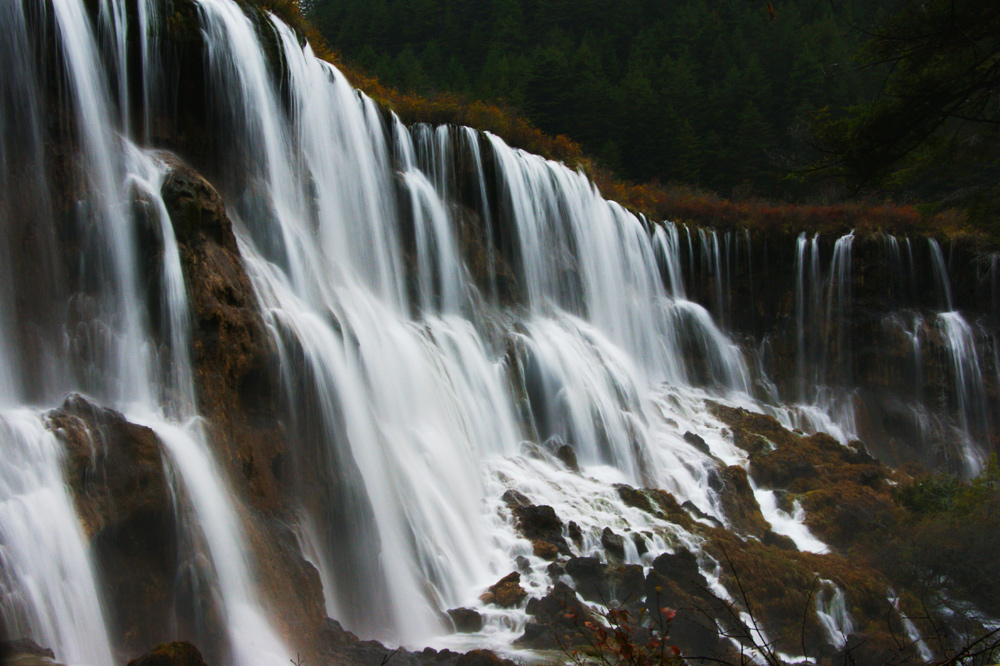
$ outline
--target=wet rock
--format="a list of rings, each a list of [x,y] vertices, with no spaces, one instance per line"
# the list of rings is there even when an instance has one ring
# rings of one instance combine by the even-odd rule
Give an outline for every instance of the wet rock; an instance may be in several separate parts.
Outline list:
[[[582,531],[578,524],[574,521],[570,521],[567,526],[567,532],[571,540],[578,544],[581,544],[583,540],[583,536]]]
[[[526,625],[524,635],[515,641],[515,645],[535,649],[559,649],[563,646],[574,646],[585,642],[586,636],[585,622],[596,620],[593,613],[580,602],[573,589],[564,583],[558,581],[546,596],[539,600],[533,600],[529,607],[534,618]]]
[[[556,449],[555,456],[561,461],[572,471],[579,472],[579,467],[575,451],[571,445],[563,444]]]
[[[638,599],[642,596],[644,581],[643,568],[638,565],[611,565],[605,564],[595,557],[575,557],[569,559],[565,566],[566,572],[573,580],[577,590],[584,599],[605,604],[615,600],[621,603]]]
[[[345,630],[339,622],[331,618],[327,618],[324,623],[320,631],[320,636],[319,645],[324,649],[328,651],[333,650],[358,643],[360,639],[353,633]]]
[[[455,666],[515,666],[514,662],[507,659],[502,659],[490,650],[477,649],[479,650],[473,650],[459,657],[455,663]]]
[[[531,505],[530,500],[520,492],[515,489],[508,489],[502,496],[501,498],[512,511],[516,508],[526,507]]]
[[[249,496],[258,509],[273,511],[280,507],[276,470],[286,443],[277,410],[279,387],[277,351],[265,326],[250,279],[243,264],[225,205],[215,188],[197,172],[170,155],[162,155],[171,168],[160,189],[176,234],[193,312],[193,335],[192,347],[199,412],[207,417],[216,456],[234,478],[244,477]]]
[[[689,499],[679,506],[690,515],[689,516],[712,523],[714,526],[722,528],[724,526],[719,520],[703,511],[692,502]]]
[[[686,549],[681,549],[677,552],[660,554],[654,561],[652,569],[646,577],[644,586],[647,610],[653,616],[660,613],[660,609],[666,607],[676,609],[676,614],[670,628],[670,641],[689,654],[711,654],[718,646],[720,641],[715,622],[728,622],[721,603],[708,591],[708,582],[700,572],[695,555]]]
[[[120,413],[99,406],[78,394],[67,397],[61,407],[46,414],[48,426],[64,444],[66,453],[66,475],[85,531],[92,540],[92,550],[103,581],[103,594],[108,603],[110,618],[125,636],[121,648],[134,654],[173,637],[165,632],[171,621],[178,559],[173,505],[165,472],[164,454],[160,440],[151,429],[131,423]]]
[[[533,554],[537,557],[547,560],[555,560],[559,554],[559,548],[556,546],[546,541],[540,540],[536,540],[532,542]]]
[[[480,598],[485,603],[489,604],[491,603],[503,607],[511,607],[522,601],[527,595],[527,593],[520,584],[520,578],[521,574],[518,572],[512,572],[490,587]]]
[[[612,531],[609,527],[605,527],[602,533],[601,542],[608,554],[623,560],[625,556],[624,545],[624,538]]]
[[[173,642],[159,645],[151,651],[140,657],[128,662],[128,666],[206,666],[201,654],[195,646],[188,642]]]
[[[648,547],[647,547],[645,538],[641,534],[633,532],[630,536],[637,550],[638,555],[641,556],[648,552]]]
[[[61,666],[54,661],[55,655],[51,649],[41,647],[29,639],[24,638],[10,641],[0,641],[0,664],[7,666]]]
[[[553,580],[555,580],[566,573],[565,566],[557,562],[553,562],[547,566],[546,570],[549,576]]]
[[[560,553],[569,555],[569,548],[562,534],[563,523],[550,505],[514,504],[510,507],[514,514],[518,528],[524,537],[532,541],[544,541],[556,547]]]
[[[606,590],[604,567],[603,563],[596,557],[572,557],[565,564],[566,573],[573,579],[577,589],[585,599],[600,601],[602,593]]]
[[[722,507],[726,517],[734,528],[742,533],[758,536],[762,535],[769,527],[761,512],[760,508],[749,482],[746,471],[741,467],[735,465],[719,469],[717,477],[720,481],[719,493]]]
[[[66,475],[86,531],[91,537],[102,529],[114,528],[136,516],[168,511],[170,501],[159,438],[151,429],[131,423],[119,412],[101,407],[78,394],[70,394],[59,409],[47,413],[48,426],[64,444],[67,453]]]
[[[711,451],[707,443],[704,438],[697,434],[692,432],[685,432],[683,436],[684,440],[698,450],[708,456],[712,456]]]
[[[621,499],[626,505],[646,512],[655,515],[656,511],[648,496],[641,491],[624,484],[617,484],[615,487],[618,494]]]
[[[483,627],[483,619],[481,614],[477,611],[467,608],[448,609],[447,613],[454,625],[456,631],[466,633],[471,633],[481,631]]]
[[[529,571],[530,567],[530,562],[527,557],[522,555],[518,555],[515,559],[515,563],[519,571],[525,572]]]

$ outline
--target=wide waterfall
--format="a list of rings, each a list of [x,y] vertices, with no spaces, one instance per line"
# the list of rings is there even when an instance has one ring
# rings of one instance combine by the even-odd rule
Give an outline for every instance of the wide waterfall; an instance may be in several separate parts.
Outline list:
[[[853,453],[861,440],[890,463],[918,462],[974,477],[996,447],[1000,348],[997,256],[974,277],[976,293],[967,299],[942,246],[935,240],[803,234],[786,238],[649,221],[604,198],[583,173],[508,146],[501,138],[459,126],[410,126],[357,90],[280,18],[227,0],[100,0],[6,0],[0,7],[0,57],[0,403],[0,638],[29,637],[68,664],[111,666],[137,647],[124,628],[147,622],[107,555],[134,528],[110,500],[87,496],[88,480],[110,478],[120,431],[154,442],[150,478],[163,480],[163,508],[140,507],[163,525],[165,549],[142,565],[166,571],[150,638],[191,637],[221,664],[284,664],[304,644],[275,563],[288,556],[320,581],[322,612],[360,635],[409,646],[510,648],[531,620],[523,605],[502,609],[479,596],[514,569],[528,594],[542,598],[551,584],[550,557],[520,532],[519,503],[553,508],[562,521],[565,554],[606,558],[621,533],[620,562],[649,568],[660,553],[695,552],[698,570],[719,597],[736,603],[697,533],[624,501],[625,487],[663,488],[696,524],[736,529],[725,492],[746,486],[772,531],[805,553],[829,551],[804,523],[804,509],[739,474],[749,458],[712,405],[771,415],[791,431],[827,433]],[[856,622],[838,584],[824,579],[813,604],[831,645],[843,650]],[[215,202],[188,166],[206,174],[222,198],[232,231],[200,231],[208,215],[170,188]],[[473,634],[453,634],[447,610],[475,608],[485,623]],[[195,294],[193,271],[205,265],[226,265],[210,297]],[[237,309],[260,329],[254,340],[220,337]],[[893,296],[882,308],[861,287],[881,281]],[[251,296],[245,303],[223,286],[243,279]],[[236,387],[226,384],[240,362],[250,368]],[[214,338],[198,332],[207,321],[223,332]],[[250,349],[266,350],[267,362],[253,361]],[[217,234],[200,250],[192,238]]]

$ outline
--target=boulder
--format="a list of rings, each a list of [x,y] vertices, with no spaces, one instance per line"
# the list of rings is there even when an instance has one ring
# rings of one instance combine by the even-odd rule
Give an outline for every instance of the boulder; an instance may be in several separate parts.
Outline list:
[[[457,632],[470,633],[481,631],[483,627],[483,619],[481,614],[477,611],[467,608],[457,608],[446,611],[451,620]]]
[[[624,559],[625,555],[624,544],[624,538],[611,530],[610,527],[605,527],[602,533],[601,542],[608,554],[619,559]]]
[[[638,565],[607,565],[592,557],[575,557],[568,560],[565,567],[567,573],[574,581],[577,590],[584,599],[604,604],[617,600],[623,604],[637,600],[643,595],[644,581],[643,568]]]
[[[543,541],[555,547],[560,554],[568,555],[570,551],[563,534],[563,523],[551,506],[526,503],[526,498],[515,491],[507,491],[504,496],[505,500],[510,496],[508,503],[514,515],[517,526],[522,535],[533,542],[538,541]]]
[[[92,540],[92,551],[101,574],[110,618],[125,637],[122,648],[134,654],[172,637],[165,632],[172,620],[178,560],[174,506],[165,471],[164,450],[158,437],[151,429],[131,423],[120,413],[100,406],[74,393],[58,408],[47,413],[48,426],[64,444],[66,452],[66,476],[85,530]]]
[[[535,649],[560,649],[585,644],[587,640],[586,622],[593,622],[597,620],[592,612],[579,601],[574,590],[564,583],[558,581],[543,599],[532,599],[526,610],[534,617],[526,625],[524,634],[515,641],[515,645]]]
[[[568,444],[563,444],[557,448],[555,452],[556,457],[566,465],[568,469],[576,472],[580,472],[576,453],[572,446]]]
[[[520,584],[520,573],[515,571],[509,574],[488,589],[480,598],[484,603],[490,604],[491,603],[503,607],[511,607],[521,602],[527,595],[527,593]]]
[[[60,407],[47,413],[47,425],[66,447],[66,476],[86,532],[92,537],[100,530],[115,528],[138,516],[170,512],[170,497],[164,469],[162,446],[156,434],[149,428],[131,423],[119,412],[101,407],[80,395],[71,393]]]
[[[206,666],[201,654],[195,646],[188,642],[173,642],[161,644],[142,656],[128,662],[128,666]]]
[[[689,654],[702,655],[714,653],[719,648],[720,639],[717,622],[727,627],[732,619],[726,613],[724,605],[709,591],[708,582],[700,572],[696,556],[685,548],[673,553],[663,553],[654,560],[653,567],[645,579],[646,606],[651,617],[658,617],[661,608],[674,608],[676,612],[670,628],[670,641]]]

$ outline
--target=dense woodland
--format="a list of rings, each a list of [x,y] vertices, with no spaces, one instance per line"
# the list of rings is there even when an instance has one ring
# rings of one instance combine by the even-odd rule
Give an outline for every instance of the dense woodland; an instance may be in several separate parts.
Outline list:
[[[858,28],[872,25],[882,4],[863,0],[799,0],[769,4],[750,0],[684,0],[672,2],[645,0],[314,0],[309,14],[342,54],[389,84],[426,94],[446,90],[511,104],[547,133],[567,135],[625,178],[694,184],[727,192],[748,183],[759,193],[774,194],[788,189],[781,183],[800,150],[800,136],[818,110],[868,102],[877,90],[878,76],[858,69],[855,57],[864,35]]]
[[[922,204],[923,213],[959,208],[972,227],[999,238],[1000,113],[1000,7],[994,0],[899,0],[885,4],[856,0],[678,0],[670,3],[647,0],[301,0],[310,18],[349,62],[393,87],[431,97],[445,93],[501,103],[551,135],[566,135],[617,175],[634,181],[695,186],[744,200],[749,194],[788,200],[862,195]]]

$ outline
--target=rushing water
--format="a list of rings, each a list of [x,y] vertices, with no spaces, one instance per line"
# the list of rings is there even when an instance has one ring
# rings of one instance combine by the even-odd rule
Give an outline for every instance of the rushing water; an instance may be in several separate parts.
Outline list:
[[[546,561],[534,556],[500,497],[512,487],[582,528],[577,554],[603,556],[602,529],[628,534],[625,561],[648,566],[658,553],[700,546],[694,535],[622,503],[613,484],[664,487],[705,521],[727,522],[711,481],[719,466],[748,464],[726,430],[705,408],[706,398],[773,414],[789,427],[827,431],[844,443],[857,436],[850,365],[854,234],[841,236],[824,258],[819,237],[802,235],[795,248],[794,389],[785,396],[768,374],[767,340],[745,343],[734,334],[739,282],[767,274],[750,234],[651,223],[602,198],[586,176],[468,128],[407,126],[382,112],[276,17],[246,14],[233,0],[196,0],[208,76],[207,114],[224,194],[247,272],[278,356],[290,499],[302,548],[320,572],[327,612],[362,634],[410,644],[454,645],[440,612],[460,606],[479,606],[487,620],[476,645],[508,646],[527,622],[524,610],[483,607],[478,594],[525,558],[525,587],[539,596],[547,584]],[[281,664],[292,654],[272,620],[246,532],[246,516],[197,413],[190,309],[179,247],[160,190],[169,167],[150,144],[176,84],[161,36],[168,22],[152,1],[127,2],[102,0],[92,23],[83,0],[53,0],[50,14],[31,0],[0,4],[0,54],[9,68],[0,84],[0,359],[0,586],[0,611],[8,631],[31,636],[68,664],[111,664],[121,638],[108,629],[102,582],[64,482],[59,439],[46,428],[45,411],[76,390],[154,430],[160,439],[182,534],[226,634],[217,650],[233,664]],[[1000,355],[982,348],[980,326],[955,312],[941,247],[928,248],[942,302],[935,326],[945,342],[956,395],[951,409],[968,473],[977,471],[992,425],[980,362]],[[65,92],[75,147],[70,193],[48,191],[43,93],[52,74]],[[754,491],[773,529],[813,553],[828,549],[805,528],[800,506],[783,512],[768,488]],[[917,298],[912,243],[886,240],[897,293]],[[38,228],[31,255],[74,288],[35,281],[13,254],[25,242],[12,230]],[[835,645],[850,626],[840,590],[830,587],[816,606]],[[51,75],[38,71],[39,25],[52,25],[58,50]],[[925,318],[897,318],[913,344],[908,360],[920,373]],[[142,255],[140,232],[156,237],[163,259],[151,269]],[[61,234],[51,200],[67,196],[71,231]],[[584,473],[571,472],[553,453],[570,443]],[[709,557],[704,571],[726,597]],[[693,445],[684,433],[698,433],[708,450]],[[61,267],[75,241],[81,256]]]

